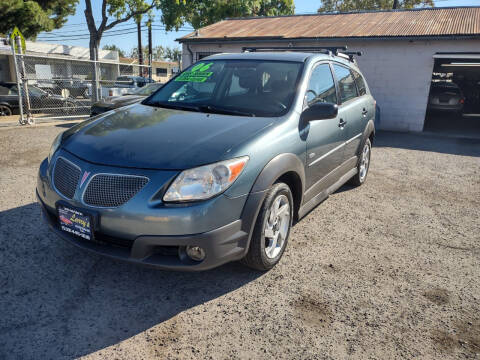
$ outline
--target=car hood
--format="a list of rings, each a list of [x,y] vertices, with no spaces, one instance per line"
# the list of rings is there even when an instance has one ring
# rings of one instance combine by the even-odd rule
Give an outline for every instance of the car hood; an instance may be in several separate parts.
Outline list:
[[[93,105],[95,106],[111,108],[116,108],[132,104],[139,102],[145,98],[144,96],[134,95],[125,95],[121,96],[118,96],[108,97],[101,101]]]
[[[125,167],[173,170],[179,170],[215,162],[228,157],[227,153],[235,146],[243,142],[264,128],[273,123],[271,118],[245,117],[183,111],[152,107],[141,104],[137,104],[81,123],[66,131],[63,138],[62,148],[82,159],[97,164]]]

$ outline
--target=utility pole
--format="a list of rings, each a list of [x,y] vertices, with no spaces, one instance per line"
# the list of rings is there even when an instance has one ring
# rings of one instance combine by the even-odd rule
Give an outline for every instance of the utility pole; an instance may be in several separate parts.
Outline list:
[[[138,19],[137,21],[137,25],[138,45],[138,57],[139,65],[143,65],[143,50],[142,45],[141,26],[141,19]],[[142,66],[140,66],[139,69],[139,75],[142,76],[143,76]]]
[[[394,0],[393,4],[393,8],[391,9],[398,9],[398,0]]]
[[[149,60],[148,58],[149,70],[149,78],[151,81],[152,77],[152,62],[153,58],[152,51],[152,37],[151,20],[149,20],[148,23],[148,54]]]

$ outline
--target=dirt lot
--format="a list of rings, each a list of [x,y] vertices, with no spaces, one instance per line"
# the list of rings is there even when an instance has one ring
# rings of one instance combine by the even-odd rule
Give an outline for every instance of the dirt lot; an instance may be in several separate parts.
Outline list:
[[[42,220],[34,195],[37,165],[48,153],[50,143],[62,127],[46,126],[33,129],[0,129],[0,359],[48,359],[85,357],[90,359],[203,358],[275,358],[318,359],[362,358],[381,359],[404,358],[440,359],[449,358],[480,358],[480,141],[447,139],[390,133],[379,134],[373,152],[371,173],[363,188],[342,188],[295,226],[285,255],[279,266],[265,274],[254,273],[238,264],[230,264],[209,272],[195,274],[154,271],[90,255],[65,243],[50,233]]]

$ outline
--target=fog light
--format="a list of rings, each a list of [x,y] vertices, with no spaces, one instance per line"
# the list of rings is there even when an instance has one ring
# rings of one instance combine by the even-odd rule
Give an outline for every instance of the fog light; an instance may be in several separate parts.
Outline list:
[[[204,260],[205,256],[205,252],[203,248],[196,246],[187,246],[186,248],[186,252],[189,257],[193,260],[198,261],[200,261]]]

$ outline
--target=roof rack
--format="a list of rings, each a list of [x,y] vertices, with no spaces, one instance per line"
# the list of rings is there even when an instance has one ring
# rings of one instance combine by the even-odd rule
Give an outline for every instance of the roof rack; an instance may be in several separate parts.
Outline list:
[[[242,47],[242,52],[247,52],[270,51],[294,51],[305,52],[322,53],[330,55],[340,56],[345,58],[354,63],[354,56],[360,56],[363,54],[360,52],[350,52],[346,51],[348,46],[330,47],[297,47],[289,46],[287,47]]]

